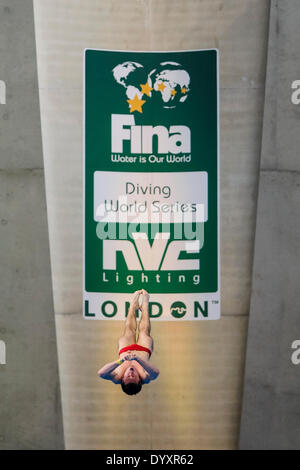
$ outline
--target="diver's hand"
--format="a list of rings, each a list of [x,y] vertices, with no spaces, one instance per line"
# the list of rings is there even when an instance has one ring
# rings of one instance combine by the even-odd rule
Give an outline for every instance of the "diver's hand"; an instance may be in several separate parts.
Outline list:
[[[126,355],[124,358],[124,360],[130,361],[132,357],[131,355]]]
[[[132,361],[132,360],[136,360],[136,356],[137,358],[136,354],[131,354],[126,356],[125,355],[125,360]]]

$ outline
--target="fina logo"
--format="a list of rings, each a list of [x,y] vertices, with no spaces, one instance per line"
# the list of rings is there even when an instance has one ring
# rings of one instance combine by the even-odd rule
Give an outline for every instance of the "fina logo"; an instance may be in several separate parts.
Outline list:
[[[111,116],[112,122],[111,147],[112,153],[123,153],[123,141],[130,141],[131,149],[131,153],[153,154],[153,137],[157,135],[158,143],[158,153],[162,154],[173,153],[171,154],[188,153],[191,151],[191,133],[189,127],[181,125],[174,126],[170,126],[169,130],[165,127],[160,125],[156,126],[146,125],[140,126],[135,124],[135,120],[133,115],[126,115],[114,114]]]
[[[136,62],[125,62],[114,67],[112,72],[116,82],[124,87],[126,95],[130,113],[138,112],[143,114],[143,107],[145,103],[152,103],[155,107],[160,106],[167,109],[171,109],[187,100],[190,89],[190,77],[188,73],[178,62],[163,62],[155,69],[148,73],[142,65]],[[191,152],[191,133],[189,127],[181,125],[171,125],[168,130],[165,126],[135,125],[134,115],[112,114],[111,123],[112,130],[111,137],[111,152],[116,153],[123,153],[123,141],[130,141],[131,153],[136,154],[153,154],[153,137],[157,136],[159,154],[172,154],[187,153]]]
[[[153,102],[166,109],[171,109],[187,100],[190,89],[190,77],[187,71],[178,62],[166,62],[160,63],[158,67],[149,72],[140,63],[129,61],[116,65],[112,71],[113,76],[117,83],[124,87],[130,112],[131,113],[136,111],[142,114],[144,105]]]

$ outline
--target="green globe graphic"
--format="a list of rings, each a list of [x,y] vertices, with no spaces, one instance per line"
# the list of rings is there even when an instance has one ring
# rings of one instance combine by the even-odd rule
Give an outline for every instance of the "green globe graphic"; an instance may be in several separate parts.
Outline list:
[[[127,62],[122,63],[115,66],[112,71],[115,81],[121,85],[125,88],[126,95],[128,99],[133,99],[137,95],[140,100],[143,94],[141,90],[140,84],[144,83],[147,79],[147,74],[143,66],[136,62],[127,61]]]
[[[186,70],[178,62],[163,62],[150,72],[145,69],[143,65],[137,62],[130,61],[126,61],[115,66],[112,70],[113,77],[118,84],[125,88],[126,97],[128,98],[127,102],[130,104],[130,112],[137,110],[136,105],[140,104],[141,107],[144,104],[162,107],[166,109],[170,109],[174,108],[180,103],[185,102],[188,97],[190,89],[190,76]],[[138,112],[143,112],[140,107]]]
[[[179,63],[173,62],[163,62],[155,69],[150,72],[149,77],[149,82],[155,91],[161,94],[161,98],[163,103],[163,107],[168,109],[175,108],[178,103],[183,103],[187,98],[189,93],[190,77],[188,73]]]

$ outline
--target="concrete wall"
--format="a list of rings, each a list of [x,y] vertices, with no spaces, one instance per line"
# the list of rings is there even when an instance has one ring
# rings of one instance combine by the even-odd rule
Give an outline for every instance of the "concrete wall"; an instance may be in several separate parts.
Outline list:
[[[43,169],[41,131],[40,126],[32,0],[0,0],[0,79],[6,83],[6,104],[0,103],[0,237],[1,241],[0,256],[0,338],[6,345],[6,365],[0,365],[0,449],[55,449],[63,447],[62,423],[51,280],[47,221]]]
[[[251,305],[240,443],[242,449],[300,449],[299,419],[300,413],[300,367],[291,363],[292,343],[295,339],[300,339],[300,319],[298,302],[300,270],[300,161],[299,157],[300,139],[299,126],[300,106],[291,103],[292,81],[300,79],[299,67],[300,61],[299,43],[300,39],[300,4],[298,0],[272,0],[268,53],[268,69],[266,83],[266,97],[265,106],[256,234]]]
[[[244,356],[249,307],[257,189],[264,91],[266,42],[268,30],[269,4],[268,0],[197,0],[129,1],[113,0],[109,2],[95,0],[34,0],[41,113],[49,220],[50,244],[62,390],[64,422],[67,448],[113,448],[117,449],[162,448],[236,448],[238,441]],[[143,50],[168,50],[218,47],[220,51],[221,117],[221,205],[222,319],[216,322],[152,323],[155,346],[153,361],[161,370],[160,378],[132,400],[123,394],[118,387],[97,378],[97,368],[117,355],[117,339],[123,326],[118,322],[90,322],[82,319],[81,305],[82,283],[82,62],[84,47],[97,48]],[[184,381],[178,372],[183,370],[185,374]]]

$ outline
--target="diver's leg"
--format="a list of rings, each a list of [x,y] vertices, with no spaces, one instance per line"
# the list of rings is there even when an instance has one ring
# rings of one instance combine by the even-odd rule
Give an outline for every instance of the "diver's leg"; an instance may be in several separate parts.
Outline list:
[[[142,291],[143,297],[143,301],[141,307],[142,315],[141,319],[139,323],[138,334],[138,339],[137,344],[146,347],[152,351],[153,349],[153,338],[150,336],[151,328],[149,313],[149,295],[147,291],[143,289]]]
[[[134,292],[132,301],[131,301],[127,316],[125,322],[125,326],[123,335],[119,339],[119,350],[136,342],[136,332],[137,328],[136,313],[139,307],[139,297],[143,290],[139,290]]]

